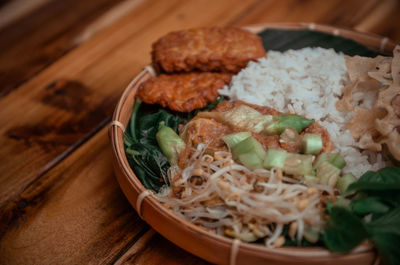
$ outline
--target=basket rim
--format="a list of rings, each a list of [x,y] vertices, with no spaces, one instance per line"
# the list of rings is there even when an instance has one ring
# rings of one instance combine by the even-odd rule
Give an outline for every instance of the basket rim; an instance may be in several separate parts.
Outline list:
[[[343,254],[334,253],[323,247],[294,247],[268,248],[262,245],[252,243],[240,242],[240,250],[244,249],[250,252],[258,253],[261,252],[269,254],[276,254],[289,257],[316,258],[334,258],[339,256],[343,256]],[[200,236],[204,236],[208,237],[213,241],[231,247],[233,242],[233,239],[209,232],[202,228],[181,218],[165,208],[161,203],[152,196],[148,196],[143,199],[142,208],[147,207],[153,207],[157,213],[162,215],[178,223],[183,225],[190,230]],[[383,39],[387,39],[386,44],[395,45],[395,43],[387,38],[374,34],[361,32],[341,27],[312,23],[267,23],[265,24],[258,24],[242,27],[245,29],[253,32],[257,32],[269,28],[296,29],[296,28],[309,29],[325,32],[331,30],[331,34],[335,30],[343,30],[362,35],[380,41]],[[127,161],[125,154],[125,150],[121,150],[120,143],[123,139],[123,132],[116,126],[111,126],[109,132],[110,139],[113,149],[113,155],[116,159],[119,166],[122,170],[132,188],[139,194],[147,190],[136,176]],[[137,91],[133,91],[136,84],[140,83],[143,79],[151,75],[149,70],[145,69],[138,73],[125,89],[114,111],[112,120],[120,122],[121,113],[129,96],[133,96]],[[360,245],[345,255],[348,256],[374,251],[373,246],[369,241]],[[146,221],[146,215],[142,218]]]

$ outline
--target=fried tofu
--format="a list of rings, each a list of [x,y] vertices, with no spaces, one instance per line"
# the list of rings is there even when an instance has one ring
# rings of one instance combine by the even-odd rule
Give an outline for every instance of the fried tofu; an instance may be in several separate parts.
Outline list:
[[[163,107],[168,107],[172,110],[183,112],[187,112],[204,107],[208,104],[216,100],[218,96],[218,90],[222,88],[230,82],[232,75],[225,73],[215,73],[204,72],[200,73],[195,73],[173,74],[170,75],[162,74],[156,77],[153,77],[145,82],[139,87],[137,95],[143,102],[150,104],[159,104]]]
[[[152,58],[154,67],[159,71],[161,70],[168,73],[179,72],[204,71],[237,73],[243,68],[247,66],[248,62],[265,56],[265,52],[261,38],[255,34],[239,28],[228,28],[213,27],[209,28],[199,28],[172,32],[166,35],[153,44]]]

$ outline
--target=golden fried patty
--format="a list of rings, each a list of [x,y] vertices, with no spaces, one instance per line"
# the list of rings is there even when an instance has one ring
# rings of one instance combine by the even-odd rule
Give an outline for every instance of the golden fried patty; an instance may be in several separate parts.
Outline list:
[[[140,85],[137,95],[143,102],[150,104],[159,104],[164,107],[168,107],[172,110],[183,112],[189,112],[203,107],[217,99],[218,95],[218,90],[230,82],[232,74],[223,73],[195,73],[173,74],[169,75],[163,74],[152,78]]]
[[[239,28],[228,28],[212,27],[210,28],[199,28],[172,32],[166,35],[153,44],[153,49],[152,54],[153,64],[158,70],[162,70],[169,73],[176,72],[189,72],[194,70],[207,72],[208,71],[215,71],[236,73],[246,66],[249,61],[265,56],[265,51],[263,47],[262,39],[257,35]]]

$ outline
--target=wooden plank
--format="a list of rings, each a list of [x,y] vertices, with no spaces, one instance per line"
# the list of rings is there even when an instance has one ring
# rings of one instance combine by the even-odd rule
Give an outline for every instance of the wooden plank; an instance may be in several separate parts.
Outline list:
[[[79,230],[81,220],[92,219],[85,216],[94,202],[89,199],[90,195],[96,197],[96,191],[84,192],[89,183],[84,182],[86,175],[109,175],[107,169],[111,172],[111,166],[105,162],[112,160],[101,152],[108,143],[103,137],[100,141],[97,134],[93,141],[100,142],[92,153],[93,145],[88,143],[81,147],[92,163],[84,168],[80,163],[77,167],[77,157],[83,157],[82,151],[78,151],[34,182],[39,176],[33,171],[42,169],[38,164],[43,163],[43,157],[51,159],[58,153],[65,152],[85,135],[78,127],[82,126],[91,129],[96,128],[102,119],[96,120],[98,116],[107,120],[115,102],[123,88],[132,76],[132,72],[138,71],[149,59],[148,54],[135,54],[134,59],[140,59],[140,64],[136,65],[129,61],[120,60],[132,51],[132,45],[144,40],[139,48],[148,47],[154,40],[154,34],[161,35],[167,31],[165,27],[181,27],[186,21],[185,17],[192,19],[204,3],[188,3],[177,8],[169,3],[163,2],[170,7],[161,14],[167,14],[166,19],[151,26],[154,32],[144,31],[143,34],[129,35],[126,31],[135,31],[133,22],[128,20],[122,21],[118,28],[123,32],[113,31],[115,38],[110,39],[108,35],[103,36],[106,41],[94,48],[90,44],[83,46],[64,58],[65,62],[57,63],[16,91],[0,100],[7,103],[0,116],[5,127],[14,121],[19,127],[2,128],[2,133],[16,141],[14,147],[8,148],[11,141],[5,140],[7,148],[2,155],[4,159],[8,153],[12,159],[3,160],[14,175],[7,171],[8,178],[3,178],[2,191],[5,200],[15,197],[2,208],[1,217],[2,231],[1,257],[9,263],[24,264],[37,262],[46,253],[53,253],[39,263],[60,264],[63,258],[68,263],[85,263],[90,255],[79,248],[92,247],[87,241],[92,239],[94,231],[101,230],[98,226],[88,230]],[[192,23],[223,23],[232,17],[219,15],[226,9],[222,4],[206,17]],[[79,201],[75,201],[75,197],[82,198],[80,193],[88,195],[85,199],[90,205],[82,209]],[[135,18],[144,24],[154,20],[148,16],[140,16],[140,9]],[[63,199],[70,190],[72,183],[76,183],[70,198],[66,203]],[[115,200],[108,191],[100,195],[111,202]],[[50,222],[54,209],[58,209],[60,216]],[[246,5],[238,5],[232,15],[236,15]],[[16,101],[30,111],[26,111],[11,104]],[[120,234],[125,234],[125,226],[117,229]],[[22,117],[17,123],[10,114]],[[102,205],[102,199],[96,198],[96,205]],[[102,247],[97,240],[94,245],[102,251]],[[56,231],[67,231],[58,238]],[[112,256],[100,257],[110,262]],[[70,180],[75,173],[77,177],[76,182]],[[73,207],[69,209],[69,200],[73,200]],[[62,246],[61,242],[66,240],[69,246]],[[121,54],[110,52],[117,48]],[[171,21],[162,29],[165,20]],[[104,186],[112,186],[109,182],[104,182]],[[24,150],[20,157],[14,155]],[[14,197],[25,189],[21,196]],[[49,84],[43,88],[40,84]],[[75,213],[75,207],[81,209]],[[20,165],[14,162],[19,159]],[[119,215],[114,212],[110,216]],[[89,225],[82,225],[87,229]]]
[[[240,0],[230,1],[162,1],[146,2],[120,21],[67,55],[16,91],[0,99],[0,125],[0,143],[4,148],[0,149],[1,162],[0,167],[0,205],[19,193],[28,185],[92,134],[108,121],[121,92],[133,76],[140,71],[143,66],[149,63],[151,43],[165,33],[178,28],[217,24],[224,25],[254,2],[248,1],[242,4]],[[228,2],[234,5],[229,14],[224,15]],[[208,11],[207,6],[213,3],[213,9]]]
[[[145,223],[138,217],[121,192],[113,174],[111,151],[107,137],[107,129],[105,128],[94,137],[65,160],[42,177],[22,193],[17,200],[0,211],[1,234],[0,249],[0,264],[110,264],[128,247],[135,242],[147,229]]]
[[[203,260],[188,253],[176,246],[171,243],[151,229],[144,234],[129,250],[114,263],[114,265],[142,264],[151,265],[166,264],[164,265],[181,264],[190,264],[194,265],[199,264],[204,265],[209,263]]]
[[[97,18],[107,12],[121,1],[106,0],[88,1],[73,0],[65,1],[32,1],[20,0],[11,2],[3,8],[5,14],[0,14],[2,18],[0,30],[0,97],[10,92],[20,84],[36,74],[53,62],[61,57],[76,46],[75,38],[83,29]],[[15,8],[17,4],[24,8]]]
[[[390,0],[386,0],[384,1],[380,1],[376,8],[372,10],[369,14],[367,14],[363,20],[354,27],[358,30],[368,32],[372,32],[390,38],[400,44],[400,28],[399,23],[400,5],[400,1]]]
[[[141,235],[146,229],[133,230],[131,221],[138,218],[134,216],[120,218],[133,212],[122,198],[111,175],[110,155],[107,146],[106,134],[104,129],[65,160],[47,173],[38,178],[45,167],[58,155],[67,154],[83,137],[87,137],[96,128],[110,116],[106,109],[111,109],[123,88],[129,80],[149,59],[148,54],[150,43],[159,36],[166,32],[186,25],[191,26],[211,24],[228,24],[232,21],[238,24],[250,14],[257,6],[252,5],[242,6],[237,2],[233,15],[220,18],[226,10],[227,1],[202,20],[198,17],[204,17],[204,3],[156,3],[147,9],[142,7],[130,17],[122,20],[90,41],[71,53],[12,94],[0,101],[6,111],[0,113],[0,123],[6,129],[0,129],[1,135],[6,135],[0,143],[4,146],[13,145],[10,154],[14,155],[23,152],[16,162],[11,159],[7,160],[15,175],[9,174],[7,180],[0,185],[13,194],[4,198],[13,198],[25,189],[23,193],[3,207],[0,214],[3,234],[0,244],[0,260],[13,264],[19,264],[109,263],[117,259],[125,250],[130,249],[116,262],[123,263],[133,260],[139,264],[159,264],[171,260],[171,264],[204,264],[200,260],[180,250],[158,236],[147,236],[148,241],[141,241]],[[92,121],[79,122],[87,115],[91,118],[97,116],[81,107],[87,105],[92,112],[98,109],[100,118],[81,131],[75,128],[77,123],[82,126]],[[51,127],[51,133],[45,134],[54,122],[64,129],[57,130]],[[10,186],[9,182],[12,177],[23,180]],[[27,128],[36,133],[30,137],[23,133]],[[155,14],[158,8],[166,7],[163,12],[169,15]],[[1,160],[9,153],[0,150]],[[112,237],[111,243],[105,242],[115,232],[117,237]],[[140,236],[142,247],[134,243]],[[266,15],[272,14],[273,10],[264,10]],[[42,124],[47,125],[46,130],[41,131]],[[35,172],[25,179],[30,170]],[[14,117],[23,117],[17,122]],[[83,203],[75,200],[84,198]],[[145,16],[155,15],[147,20]],[[132,50],[142,51],[132,54]],[[9,106],[18,102],[19,106]],[[25,167],[24,161],[31,165]],[[75,133],[80,133],[79,137],[75,137]],[[143,223],[134,221],[139,226]],[[13,135],[12,140],[6,138]],[[21,141],[17,145],[13,141]],[[240,16],[245,11],[247,15]],[[15,132],[7,135],[6,132]]]
[[[244,26],[245,25],[276,22],[314,22],[338,26],[354,28],[361,31],[376,33],[393,39],[400,42],[400,28],[398,25],[398,15],[400,12],[400,2],[391,0],[353,0],[355,1],[339,0],[324,1],[314,0],[307,1],[295,0],[289,0],[287,1],[262,1],[257,9],[250,10],[247,16],[239,20],[236,25]]]

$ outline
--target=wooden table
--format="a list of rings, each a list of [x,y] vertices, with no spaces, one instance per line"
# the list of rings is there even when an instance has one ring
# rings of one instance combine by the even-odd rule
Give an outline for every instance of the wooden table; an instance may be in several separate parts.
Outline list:
[[[310,0],[306,1],[296,0],[199,0],[195,1],[177,0],[162,1],[148,0],[98,0],[94,1],[66,0],[9,0],[0,2],[0,212],[0,264],[206,264],[202,260],[178,248],[156,233],[140,219],[123,195],[114,177],[111,161],[111,152],[107,132],[111,116],[117,101],[126,85],[150,60],[151,43],[167,32],[183,28],[214,25],[235,26],[272,22],[314,22],[347,27],[383,35],[400,42],[400,2],[395,0]]]

